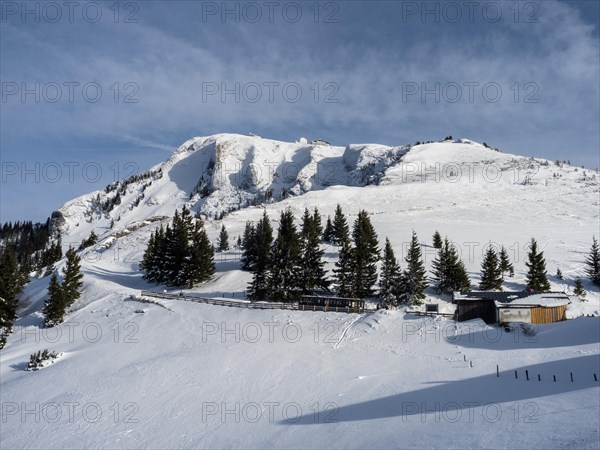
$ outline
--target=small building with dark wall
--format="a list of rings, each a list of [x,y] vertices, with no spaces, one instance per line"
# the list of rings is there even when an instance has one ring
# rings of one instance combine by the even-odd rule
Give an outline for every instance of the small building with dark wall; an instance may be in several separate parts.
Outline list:
[[[483,320],[488,324],[502,324],[514,322],[522,322],[534,324],[542,324],[566,320],[566,310],[570,300],[566,294],[561,292],[551,292],[539,293],[528,291],[516,292],[475,291],[462,293],[454,293],[452,303],[456,304],[455,319],[459,322],[479,318]]]

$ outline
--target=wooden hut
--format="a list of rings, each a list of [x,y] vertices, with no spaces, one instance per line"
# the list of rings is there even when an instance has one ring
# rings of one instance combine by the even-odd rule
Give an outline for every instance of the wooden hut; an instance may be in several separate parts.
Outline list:
[[[515,322],[521,322],[535,324],[542,324],[566,320],[566,310],[570,300],[566,294],[561,292],[554,292],[538,293],[530,291],[514,292],[475,291],[463,293],[454,293],[453,303],[457,305],[455,316],[456,321],[463,321],[481,317],[487,324],[503,324]]]

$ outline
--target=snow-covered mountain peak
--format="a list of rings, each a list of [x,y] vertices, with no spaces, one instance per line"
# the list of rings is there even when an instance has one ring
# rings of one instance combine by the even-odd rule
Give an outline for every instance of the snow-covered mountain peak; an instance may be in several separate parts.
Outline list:
[[[377,183],[387,168],[397,162],[409,150],[409,146],[394,147],[372,144],[352,145],[341,147],[329,145],[323,141],[314,141],[310,144],[300,140],[293,143],[236,134],[218,134],[192,138],[177,148],[167,161],[154,167],[149,171],[112,184],[104,190],[84,195],[65,204],[60,211],[64,218],[63,233],[89,233],[90,228],[123,221],[127,223],[164,215],[171,216],[175,208],[186,205],[193,211],[212,218],[253,205],[272,202],[337,185],[360,186]]]
[[[106,189],[81,196],[65,204],[60,211],[64,219],[61,230],[67,236],[78,242],[92,231],[106,230],[106,234],[149,220],[171,216],[176,209],[184,205],[208,218],[219,219],[226,214],[252,206],[268,204],[322,190],[375,185],[404,185],[415,182],[430,182],[430,189],[455,189],[451,186],[464,186],[456,192],[457,200],[468,190],[490,190],[493,186],[490,181],[499,185],[550,184],[582,182],[596,182],[591,173],[586,177],[571,166],[557,166],[551,162],[503,153],[468,139],[459,139],[400,146],[373,144],[351,144],[344,147],[330,145],[321,140],[288,142],[262,138],[258,136],[223,133],[189,139],[176,149],[166,162],[153,166],[149,171],[109,185]]]

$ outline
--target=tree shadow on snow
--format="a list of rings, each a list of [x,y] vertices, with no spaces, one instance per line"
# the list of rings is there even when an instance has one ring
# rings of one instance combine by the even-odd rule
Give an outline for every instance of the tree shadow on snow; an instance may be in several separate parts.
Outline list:
[[[599,383],[594,381],[593,373],[599,374],[599,360],[597,355],[589,355],[571,359],[538,364],[517,369],[519,378],[515,379],[513,370],[502,372],[498,378],[495,372],[491,374],[463,380],[446,382],[416,390],[340,407],[329,414],[325,412],[317,416],[313,413],[303,415],[298,418],[278,422],[282,425],[308,425],[318,423],[336,423],[430,414],[441,411],[449,417],[456,417],[459,412],[486,405],[529,400],[540,414],[549,413],[542,410],[535,402],[536,398],[561,394],[597,387]],[[530,381],[525,380],[525,369],[529,371]],[[570,382],[570,371],[574,373],[574,382]],[[597,403],[597,395],[589,401]],[[542,381],[537,381],[537,374],[541,374]],[[557,382],[553,381],[552,375],[557,375]],[[497,407],[489,414],[497,414]]]
[[[142,278],[142,273],[137,271],[128,272],[118,271],[113,271],[97,267],[86,269],[86,272],[92,274],[100,279],[116,283],[128,288],[141,290],[144,289],[148,289],[150,285]]]
[[[11,364],[9,367],[16,371],[23,371],[27,369],[28,365],[28,363],[26,362],[23,362],[19,363]]]

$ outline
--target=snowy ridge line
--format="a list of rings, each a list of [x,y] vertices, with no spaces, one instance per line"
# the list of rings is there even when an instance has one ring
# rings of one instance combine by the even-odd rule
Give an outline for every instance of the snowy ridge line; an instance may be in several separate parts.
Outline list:
[[[153,291],[142,290],[141,293],[142,296],[166,299],[191,301],[192,302],[208,304],[219,306],[235,307],[253,309],[278,309],[287,310],[310,311],[335,312],[352,314],[361,312],[354,308],[346,307],[327,307],[316,305],[300,305],[297,303],[282,303],[260,302],[246,302],[235,300],[221,300],[202,297],[164,293]]]

